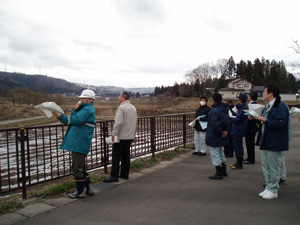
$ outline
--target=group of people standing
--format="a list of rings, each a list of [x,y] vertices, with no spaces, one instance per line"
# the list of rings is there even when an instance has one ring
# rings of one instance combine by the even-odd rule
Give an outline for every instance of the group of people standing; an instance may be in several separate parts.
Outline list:
[[[284,152],[289,150],[289,108],[281,100],[279,87],[273,83],[265,86],[263,95],[264,99],[267,103],[261,114],[256,119],[252,116],[245,115],[245,110],[248,110],[247,100],[248,96],[245,94],[239,94],[238,103],[235,108],[231,100],[227,100],[226,103],[222,103],[222,94],[215,93],[212,98],[213,102],[212,107],[208,106],[206,97],[200,97],[200,106],[196,111],[195,118],[196,118],[194,143],[195,141],[195,150],[194,155],[206,156],[206,146],[210,146],[210,154],[212,162],[216,169],[216,173],[208,178],[213,179],[223,179],[223,176],[228,176],[226,169],[226,157],[233,157],[233,151],[236,157],[236,162],[229,166],[234,170],[238,170],[243,169],[243,164],[255,164],[255,144],[260,146],[262,170],[265,180],[265,189],[258,195],[265,199],[273,199],[278,197],[279,183],[286,183]],[[249,95],[250,104],[256,104],[257,97],[257,93],[251,92]],[[243,138],[245,137],[248,157],[244,160]],[[205,129],[201,129],[201,122],[207,122]],[[257,140],[255,143],[255,138],[258,131]]]
[[[61,149],[71,151],[72,153],[72,171],[75,178],[76,186],[76,192],[68,194],[70,198],[83,198],[87,195],[93,195],[95,192],[91,184],[91,180],[87,172],[86,163],[86,157],[90,150],[93,134],[96,124],[96,115],[93,103],[95,99],[95,93],[91,90],[84,90],[80,96],[81,101],[78,102],[75,107],[70,116],[63,114],[52,112],[52,114],[64,124],[68,125],[68,129],[64,137],[64,139],[60,147]],[[137,112],[135,107],[130,102],[130,94],[127,92],[122,92],[119,97],[120,104],[116,110],[114,126],[112,132],[113,151],[112,152],[112,165],[110,177],[104,180],[104,182],[118,182],[120,178],[125,179],[129,179],[130,161],[130,147],[131,143],[134,139],[137,120]],[[121,172],[119,175],[119,165],[121,161]]]
[[[265,86],[263,95],[264,99],[267,103],[260,116],[256,118],[246,115],[244,110],[248,110],[246,94],[239,94],[238,103],[235,108],[231,100],[223,103],[221,94],[216,93],[212,95],[213,102],[212,106],[207,105],[208,100],[205,96],[200,98],[200,106],[196,111],[195,134],[194,138],[195,144],[195,150],[194,155],[202,156],[206,156],[206,147],[210,146],[210,154],[212,162],[216,169],[216,173],[208,178],[212,179],[223,179],[223,176],[228,176],[226,169],[226,157],[233,157],[233,152],[235,152],[237,162],[229,166],[234,170],[239,170],[243,168],[243,163],[248,164],[255,164],[255,138],[258,130],[257,140],[256,144],[260,146],[261,154],[261,161],[263,173],[265,180],[265,189],[258,195],[265,199],[273,199],[278,197],[279,183],[286,183],[284,152],[289,150],[289,108],[281,101],[279,87],[273,83]],[[72,198],[83,198],[87,195],[93,195],[94,193],[90,178],[85,165],[86,157],[89,152],[94,130],[96,125],[96,115],[93,103],[95,99],[95,93],[91,90],[84,90],[80,96],[80,100],[76,105],[70,116],[53,112],[53,115],[63,123],[69,125],[60,149],[72,151],[72,171],[76,181],[76,191],[68,195]],[[122,92],[119,97],[120,104],[116,111],[115,120],[112,132],[113,151],[112,154],[112,167],[110,177],[104,180],[104,182],[118,182],[120,178],[125,179],[129,179],[130,160],[130,147],[131,143],[134,139],[137,120],[137,113],[136,109],[129,101],[130,96],[128,92]],[[250,104],[256,104],[257,97],[257,93],[253,92],[249,94]],[[248,158],[244,160],[243,138],[246,137],[246,142]],[[121,171],[119,175],[119,164],[121,160]]]

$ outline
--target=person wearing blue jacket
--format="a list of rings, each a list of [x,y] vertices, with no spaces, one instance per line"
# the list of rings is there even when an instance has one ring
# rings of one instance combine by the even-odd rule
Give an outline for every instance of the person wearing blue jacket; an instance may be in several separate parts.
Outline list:
[[[280,90],[278,86],[274,84],[269,84],[265,86],[264,94],[264,98],[267,103],[263,111],[262,110],[262,115],[257,118],[261,123],[260,130],[258,135],[257,144],[260,145],[261,155],[261,163],[266,185],[265,189],[258,195],[265,199],[273,199],[278,197],[279,183],[280,179],[281,165],[282,156],[284,152],[289,150],[289,111],[287,106],[281,100],[280,94]]]
[[[94,193],[90,178],[86,170],[85,160],[87,155],[90,151],[91,141],[92,141],[94,129],[96,125],[96,116],[95,109],[93,103],[95,97],[95,93],[91,90],[84,90],[80,96],[81,100],[76,105],[75,109],[72,111],[70,116],[53,112],[53,115],[57,118],[63,123],[69,125],[63,141],[60,147],[61,149],[71,151],[72,153],[72,171],[76,181],[76,192],[68,194],[70,198],[83,198],[86,196],[85,194],[93,195]]]
[[[235,118],[231,118],[232,126],[231,132],[229,134],[233,136],[233,147],[235,152],[236,158],[236,162],[235,164],[231,164],[230,167],[234,170],[242,169],[243,167],[243,158],[244,154],[243,143],[243,138],[245,135],[248,121],[248,117],[245,114],[244,110],[248,109],[247,104],[247,95],[245,94],[240,94],[239,97],[238,103],[236,106],[237,110],[238,110],[237,114]]]
[[[222,95],[217,93],[213,94],[213,107],[209,114],[206,135],[206,145],[210,147],[210,153],[212,162],[216,169],[215,175],[208,177],[211,179],[223,179],[223,176],[227,176],[226,167],[226,160],[223,147],[228,144],[227,134],[230,129],[229,117],[228,112],[228,105],[222,103]]]

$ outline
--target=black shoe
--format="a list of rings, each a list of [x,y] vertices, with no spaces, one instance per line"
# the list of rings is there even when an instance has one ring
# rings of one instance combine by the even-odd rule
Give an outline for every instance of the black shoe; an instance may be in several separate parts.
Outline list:
[[[198,152],[193,152],[192,155],[198,155],[200,153]]]
[[[226,177],[228,176],[227,172],[226,163],[222,163],[222,174],[225,178]]]
[[[206,156],[206,153],[203,153],[199,152],[198,156]]]
[[[215,175],[211,176],[208,177],[211,179],[223,179],[222,171],[222,167],[220,166],[215,166],[216,170],[216,171]]]
[[[244,160],[244,164],[253,164],[255,163],[249,160]]]
[[[280,184],[287,184],[287,180],[284,180],[280,178],[279,183]]]
[[[118,182],[120,180],[118,178],[110,177],[105,179],[104,178],[103,182],[108,183],[114,182]]]
[[[119,176],[119,178],[127,180],[129,179],[129,177],[121,176]]]

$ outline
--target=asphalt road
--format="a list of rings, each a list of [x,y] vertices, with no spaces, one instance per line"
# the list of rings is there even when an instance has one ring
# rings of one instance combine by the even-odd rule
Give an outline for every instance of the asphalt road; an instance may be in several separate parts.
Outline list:
[[[287,185],[281,185],[278,199],[265,200],[257,195],[263,190],[264,181],[261,169],[260,152],[256,147],[256,165],[244,165],[244,169],[238,171],[228,170],[229,177],[219,180],[211,180],[207,178],[215,172],[209,156],[202,157],[190,155],[183,159],[164,168],[155,170],[142,176],[100,192],[94,196],[65,205],[24,221],[17,224],[57,224],[101,224],[106,225],[159,224],[168,225],[185,224],[190,225],[195,224],[220,225],[224,224],[237,225],[300,225],[300,138],[300,123],[297,117],[292,117],[292,140],[290,144],[290,151],[286,153],[286,164],[288,181]],[[230,158],[226,164],[234,163],[234,159]]]

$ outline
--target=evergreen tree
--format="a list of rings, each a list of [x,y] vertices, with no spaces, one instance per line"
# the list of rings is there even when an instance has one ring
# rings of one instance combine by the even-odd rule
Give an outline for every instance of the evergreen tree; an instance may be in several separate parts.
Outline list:
[[[253,67],[252,62],[248,60],[247,63],[245,71],[245,79],[250,82],[252,83],[253,81]]]
[[[194,84],[194,94],[196,97],[200,97],[200,83],[199,78],[197,78]]]
[[[180,95],[179,88],[179,84],[176,82],[175,81],[172,91],[172,95],[176,97],[179,97]]]
[[[240,64],[239,62],[236,66],[236,77],[238,78],[247,79],[246,76],[247,65],[246,62],[245,62],[242,60],[241,59]]]
[[[263,71],[263,65],[257,57],[254,62],[253,69],[253,77],[252,84],[255,85],[262,85],[260,84],[264,83],[264,81],[263,76],[264,78]]]
[[[225,78],[232,79],[236,77],[236,65],[232,56],[231,56],[227,62],[227,67],[224,73],[225,77]]]

